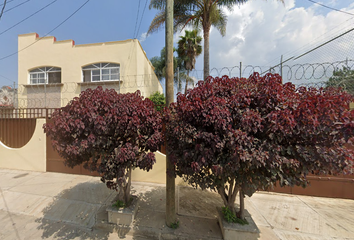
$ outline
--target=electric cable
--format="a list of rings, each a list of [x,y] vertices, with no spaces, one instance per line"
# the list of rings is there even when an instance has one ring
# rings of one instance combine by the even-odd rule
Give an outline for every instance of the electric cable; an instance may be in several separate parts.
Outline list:
[[[10,8],[3,12],[6,13],[24,4],[30,1],[31,0],[26,0],[26,1],[19,4],[11,8]]]
[[[6,3],[9,3],[15,0],[8,0],[10,1],[6,1]],[[4,5],[5,4],[0,4],[0,7]]]
[[[340,12],[346,14],[354,16],[354,14],[352,13],[351,13],[344,11],[334,8],[328,6],[314,1],[312,0],[307,0],[309,1],[316,4],[329,9]]]
[[[1,18],[4,12],[4,8],[5,10],[7,0],[4,0],[4,2],[0,15],[0,21],[1,19]]]
[[[134,38],[137,38],[140,30],[140,28],[144,14],[144,13],[146,9],[148,0],[146,0],[142,15],[142,17],[141,17],[138,29],[136,33],[136,37]]]
[[[73,16],[87,4],[90,0],[88,0],[84,3],[76,10],[69,16],[55,27],[53,29],[43,36],[37,39],[36,41],[29,45],[13,53],[8,55],[1,58],[0,57],[0,61],[10,57],[17,54],[22,51],[28,48],[36,43],[50,34],[62,25],[67,21]]]
[[[17,23],[12,26],[1,32],[0,31],[0,35],[1,35],[10,30],[21,23],[25,21],[31,17],[35,15],[51,5],[57,1],[58,0],[55,0],[53,1],[40,9],[35,12],[29,16]]]
[[[134,31],[133,38],[135,38],[136,34],[137,25],[139,16],[140,6],[140,2],[142,1],[139,0],[138,6],[138,10],[136,20]]]

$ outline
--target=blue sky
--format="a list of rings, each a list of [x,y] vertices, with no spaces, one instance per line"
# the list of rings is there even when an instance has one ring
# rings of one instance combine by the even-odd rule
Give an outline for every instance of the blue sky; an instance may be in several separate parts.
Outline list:
[[[246,64],[259,65],[269,65],[277,62],[281,54],[298,54],[304,50],[303,46],[310,47],[323,41],[336,34],[339,30],[343,31],[354,25],[354,16],[330,10],[317,5],[307,0],[284,0],[284,4],[274,0],[252,0],[240,7],[236,6],[232,12],[227,12],[228,17],[227,34],[223,38],[215,29],[211,29],[210,44],[211,68],[233,67],[241,61]],[[154,56],[158,56],[165,43],[164,29],[145,38],[144,35],[157,11],[148,9],[149,0],[90,0],[84,7],[65,23],[50,34],[60,40],[73,39],[76,44],[81,44],[123,40],[133,38],[138,38],[149,59]],[[55,0],[9,0],[5,10],[11,10],[4,13],[0,21],[0,59],[17,51],[17,36],[21,34],[37,32],[40,37],[48,33],[83,4],[88,0],[57,0],[42,11],[7,31],[6,30]],[[0,60],[0,86],[11,85],[17,81],[17,55]],[[322,0],[321,3],[354,14],[354,4],[352,0]],[[203,67],[203,59],[201,55],[197,60],[196,69],[201,72]],[[181,32],[174,36],[176,43]],[[351,52],[343,52],[354,59]],[[347,39],[345,44],[354,44]],[[338,48],[332,50],[338,53]],[[133,33],[139,29],[138,34]],[[318,55],[313,55],[318,59]],[[333,29],[337,29],[336,33]]]

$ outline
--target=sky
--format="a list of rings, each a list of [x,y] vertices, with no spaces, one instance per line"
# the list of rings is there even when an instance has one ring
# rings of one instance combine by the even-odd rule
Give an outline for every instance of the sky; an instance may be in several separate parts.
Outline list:
[[[251,0],[240,6],[234,6],[233,11],[224,10],[228,18],[226,34],[223,38],[216,29],[212,28],[210,34],[210,69],[231,68],[238,65],[242,62],[243,66],[249,65],[269,67],[279,63],[281,56],[285,59],[293,56],[297,56],[354,27],[354,0],[322,0],[318,2],[332,8],[338,9],[344,12],[335,11],[324,7],[307,0],[286,0],[282,3],[276,0]],[[157,11],[149,8],[150,0],[76,0],[7,0],[5,11],[0,21],[0,87],[6,85],[12,86],[17,83],[17,35],[35,32],[41,37],[46,36],[55,36],[57,40],[73,39],[76,44],[82,44],[115,41],[138,38],[149,59],[159,55],[165,44],[165,33],[164,29],[150,35],[146,35],[149,26]],[[340,39],[297,60],[288,63],[337,61],[347,59],[354,59],[354,31]],[[203,54],[197,58],[195,76],[202,78],[203,60]],[[175,44],[184,31],[178,31],[174,37]],[[70,18],[66,22],[61,23],[81,7],[85,2],[86,4]]]

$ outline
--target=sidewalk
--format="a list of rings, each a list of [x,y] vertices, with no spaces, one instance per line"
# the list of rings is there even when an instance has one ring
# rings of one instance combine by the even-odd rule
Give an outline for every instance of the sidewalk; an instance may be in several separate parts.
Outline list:
[[[165,226],[165,186],[157,184],[134,182],[132,188],[132,193],[140,197],[140,207],[133,225],[129,228],[121,228],[107,223],[107,217],[104,211],[115,196],[115,192],[107,189],[103,183],[97,177],[52,173],[30,172],[4,169],[0,169],[0,240],[25,239],[133,239],[139,240],[157,239],[223,239],[216,218],[216,206],[222,206],[222,200],[217,194],[205,191],[195,190],[185,186],[177,186],[176,191],[176,203],[180,225],[178,229],[173,230]],[[354,240],[354,200],[322,198],[261,192],[245,200],[245,206],[261,232],[258,239],[266,240],[335,240]]]

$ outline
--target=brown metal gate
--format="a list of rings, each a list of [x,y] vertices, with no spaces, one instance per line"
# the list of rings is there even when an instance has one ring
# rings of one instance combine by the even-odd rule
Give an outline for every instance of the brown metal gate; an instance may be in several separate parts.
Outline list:
[[[0,109],[0,141],[6,145],[14,148],[23,146],[29,141],[33,134],[36,123],[36,118],[46,118],[49,123],[51,114],[55,109]],[[313,196],[330,197],[354,199],[354,175],[342,175],[338,176],[309,176],[310,186],[306,188],[296,187],[285,187],[283,188],[277,187],[270,191],[275,192]],[[46,162],[47,164],[47,172],[54,172],[74,174],[79,174],[97,176],[97,173],[88,171],[81,166],[77,166],[73,168],[65,166],[64,161],[52,147],[50,138],[47,138],[47,144],[46,148],[47,156]],[[164,152],[164,147],[161,148],[162,152]]]
[[[46,146],[46,152],[47,156],[46,165],[46,171],[49,172],[54,172],[63,173],[74,174],[87,175],[94,176],[98,176],[100,175],[96,172],[91,172],[83,167],[82,165],[76,166],[73,168],[68,167],[64,164],[65,160],[63,158],[59,156],[58,152],[55,151],[52,146],[50,137],[47,137]],[[47,118],[46,122],[48,123],[48,122],[52,121],[51,119]]]
[[[310,186],[303,188],[298,186],[292,187],[280,187],[278,186],[269,192],[274,192],[290,194],[302,195],[322,197],[342,198],[349,199],[354,199],[354,175],[343,175],[333,176],[327,175],[319,176],[315,176],[311,175],[313,176],[308,176],[308,180],[310,181]]]
[[[29,142],[33,135],[36,125],[36,118],[45,117],[45,109],[26,109],[4,108],[0,108],[0,141],[8,147],[13,148],[20,148],[24,146]]]

